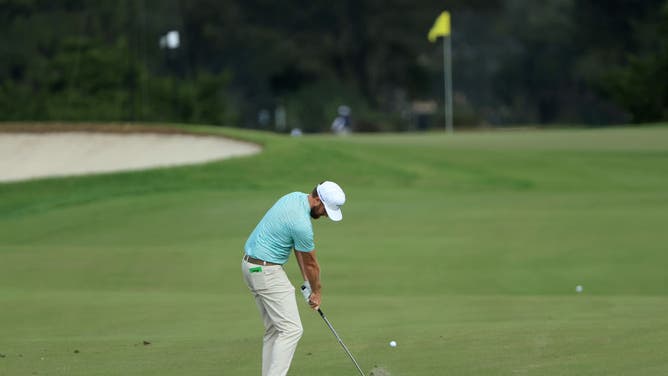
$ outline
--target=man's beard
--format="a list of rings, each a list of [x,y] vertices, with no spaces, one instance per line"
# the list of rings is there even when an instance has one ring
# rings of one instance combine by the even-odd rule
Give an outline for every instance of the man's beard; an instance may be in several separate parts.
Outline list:
[[[316,207],[314,207],[310,209],[310,215],[313,219],[317,219],[321,217],[321,215],[317,214],[315,211]]]

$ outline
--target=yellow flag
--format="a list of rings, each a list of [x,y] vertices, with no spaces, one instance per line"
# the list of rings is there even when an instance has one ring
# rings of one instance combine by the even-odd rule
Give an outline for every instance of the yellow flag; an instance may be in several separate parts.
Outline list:
[[[443,11],[436,20],[433,26],[429,32],[428,37],[429,41],[435,42],[439,36],[446,36],[450,35],[450,13],[447,11]]]

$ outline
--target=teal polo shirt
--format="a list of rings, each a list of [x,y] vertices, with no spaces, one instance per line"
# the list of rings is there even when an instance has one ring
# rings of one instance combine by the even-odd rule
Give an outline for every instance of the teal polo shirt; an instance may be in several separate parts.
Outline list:
[[[293,192],[282,197],[269,209],[250,235],[244,246],[245,252],[249,256],[269,262],[280,264],[286,263],[293,248],[298,251],[307,252],[314,250],[313,232],[308,199],[308,195],[300,192]]]

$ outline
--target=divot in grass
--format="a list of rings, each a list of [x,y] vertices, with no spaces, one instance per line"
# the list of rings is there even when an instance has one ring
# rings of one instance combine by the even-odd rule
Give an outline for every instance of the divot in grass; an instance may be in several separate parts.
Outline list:
[[[391,376],[390,372],[384,368],[375,366],[369,373],[369,376]]]

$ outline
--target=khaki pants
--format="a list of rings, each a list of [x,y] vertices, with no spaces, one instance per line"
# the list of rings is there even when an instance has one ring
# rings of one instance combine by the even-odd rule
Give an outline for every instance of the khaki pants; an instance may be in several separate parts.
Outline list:
[[[242,270],[245,281],[254,297],[265,327],[263,340],[262,365],[262,376],[286,376],[299,340],[302,335],[303,331],[295,297],[295,290],[281,265],[271,266],[256,265],[242,260]]]

